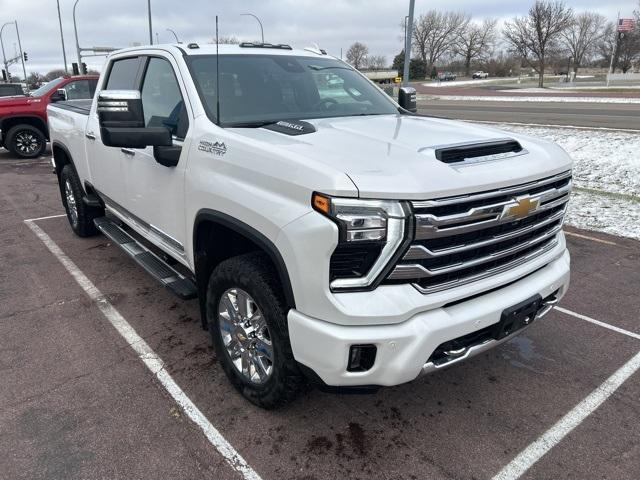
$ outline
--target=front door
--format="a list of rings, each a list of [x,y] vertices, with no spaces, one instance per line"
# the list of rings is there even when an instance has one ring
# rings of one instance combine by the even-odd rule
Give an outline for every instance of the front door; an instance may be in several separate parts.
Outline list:
[[[89,161],[90,181],[110,208],[114,208],[125,201],[125,184],[123,180],[125,174],[123,170],[124,154],[121,148],[115,147],[106,147],[101,140],[98,116],[96,109],[97,102],[94,101],[87,124],[85,133],[86,141],[86,154]],[[109,67],[106,79],[100,87],[104,90],[130,90],[135,89],[138,81],[142,58],[138,56],[119,58],[112,61]],[[115,213],[121,213],[117,209]]]
[[[140,88],[146,127],[165,126],[171,130],[175,145],[183,145],[182,151],[178,164],[174,167],[163,166],[155,160],[153,146],[142,149],[129,149],[124,153],[123,168],[126,193],[124,208],[138,218],[137,223],[156,244],[179,260],[185,261],[184,243],[189,236],[185,230],[184,188],[185,172],[190,139],[186,138],[189,124],[189,109],[185,101],[186,95],[182,90],[176,75],[177,66],[172,57],[150,56],[143,59],[144,74]]]

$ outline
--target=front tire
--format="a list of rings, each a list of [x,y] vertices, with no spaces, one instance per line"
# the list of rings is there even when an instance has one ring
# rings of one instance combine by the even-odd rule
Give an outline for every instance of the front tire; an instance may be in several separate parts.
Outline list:
[[[104,212],[98,212],[84,204],[82,200],[84,193],[80,180],[72,164],[68,164],[63,167],[60,176],[60,188],[63,202],[69,223],[75,234],[81,237],[87,237],[96,235],[98,231],[93,222],[95,218],[104,215]]]
[[[206,308],[207,319],[218,358],[227,376],[235,388],[252,403],[268,410],[292,401],[305,386],[305,381],[293,356],[289,339],[285,303],[281,285],[267,256],[259,252],[234,257],[223,262],[213,271],[208,284]]]
[[[10,129],[7,133],[5,144],[6,147],[12,154],[21,158],[34,158],[38,157],[45,151],[46,145],[46,139],[43,133],[37,128],[27,124],[21,124]]]

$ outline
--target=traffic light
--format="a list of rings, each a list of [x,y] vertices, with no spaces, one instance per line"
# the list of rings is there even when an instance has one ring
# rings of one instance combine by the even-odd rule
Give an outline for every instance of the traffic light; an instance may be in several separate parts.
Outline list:
[[[28,56],[27,52],[23,52],[23,57],[25,62],[28,61]]]
[[[73,64],[72,62],[72,69],[73,75],[79,75],[79,73],[78,64],[74,62]]]
[[[7,74],[5,70],[3,68],[2,71],[2,77],[4,82],[7,82]]]
[[[87,71],[87,68],[86,63],[82,62],[82,74],[85,75],[86,75]]]

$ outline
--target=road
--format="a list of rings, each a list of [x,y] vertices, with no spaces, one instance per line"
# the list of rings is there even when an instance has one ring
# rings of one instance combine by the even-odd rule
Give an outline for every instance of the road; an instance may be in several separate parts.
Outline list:
[[[249,404],[231,388],[210,345],[208,334],[199,328],[197,301],[178,301],[103,236],[82,239],[73,235],[62,213],[59,192],[47,158],[20,162],[0,153],[0,369],[4,388],[0,389],[0,477],[13,479],[160,478],[185,479],[214,478],[223,480],[244,478],[176,403],[103,312],[107,304],[113,307],[165,364],[164,369],[218,431],[263,479],[319,480],[328,478],[371,479],[489,479],[570,412],[575,412],[592,392],[607,393],[604,403],[520,477],[526,479],[602,478],[615,479],[640,478],[640,373],[631,374],[616,391],[602,383],[640,352],[637,286],[640,282],[640,242],[574,230],[568,238],[572,259],[572,285],[561,307],[615,326],[618,331],[557,310],[513,340],[469,362],[401,386],[383,389],[373,396],[334,395],[311,391],[283,410],[268,413]],[[96,287],[99,301],[87,296],[87,281]],[[46,245],[34,230],[33,224],[50,240]],[[75,276],[70,275],[69,262],[73,262]]]
[[[604,127],[618,129],[631,129],[640,131],[640,104],[573,103],[547,102],[515,102],[493,101],[456,101],[434,99],[419,101],[419,114],[431,115],[448,118],[465,120],[526,123],[588,127]]]

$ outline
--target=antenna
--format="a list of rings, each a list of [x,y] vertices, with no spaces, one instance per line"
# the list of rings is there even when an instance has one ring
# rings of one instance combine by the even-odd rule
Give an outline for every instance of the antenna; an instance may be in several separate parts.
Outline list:
[[[221,123],[220,114],[220,83],[219,60],[219,49],[218,26],[218,17],[216,14],[216,111],[217,109],[216,117],[218,125],[222,124]]]

